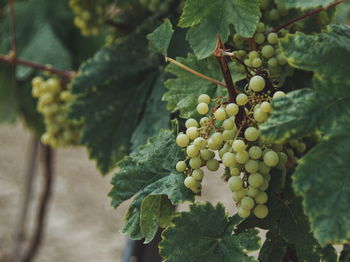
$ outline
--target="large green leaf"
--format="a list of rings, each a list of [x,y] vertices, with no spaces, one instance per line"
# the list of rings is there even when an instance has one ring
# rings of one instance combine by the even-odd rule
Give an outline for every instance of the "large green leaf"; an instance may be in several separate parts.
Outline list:
[[[160,245],[160,252],[163,257],[165,262],[181,262],[185,261],[190,262],[241,262],[256,261],[253,258],[248,256],[246,252],[257,250],[260,245],[260,241],[257,230],[249,230],[236,234],[232,234],[234,223],[231,222],[225,213],[224,207],[220,204],[215,207],[208,203],[203,203],[190,206],[190,212],[183,212],[173,220],[173,225],[166,229],[162,234],[163,239]]]
[[[301,161],[294,175],[294,187],[297,193],[302,195],[304,198],[305,213],[310,217],[311,227],[316,237],[321,244],[332,243],[338,243],[346,241],[350,241],[350,205],[349,201],[350,189],[350,136],[337,136],[323,142],[311,150]]]
[[[157,29],[147,36],[147,39],[151,41],[152,46],[155,52],[157,52],[161,53],[166,56],[167,55],[167,51],[169,47],[171,39],[174,33],[173,27],[169,19],[166,19],[162,25],[157,28]]]
[[[173,64],[169,64],[166,69],[169,73],[176,75],[177,78],[167,80],[165,85],[169,90],[162,99],[168,102],[167,108],[172,111],[180,110],[180,116],[186,118],[192,117],[197,115],[196,110],[198,96],[204,93],[213,96],[217,90],[222,88],[187,71]],[[177,61],[203,74],[218,80],[222,80],[222,74],[219,68],[218,63],[214,58],[210,58],[199,61],[193,54],[189,54],[187,58],[177,58]]]
[[[304,9],[318,7],[326,7],[333,2],[335,1],[333,0],[306,0],[308,1],[302,0],[275,0],[276,3],[282,4],[289,8],[299,8]]]
[[[239,34],[245,37],[250,37],[254,34],[261,15],[259,8],[261,0],[252,0],[248,1],[242,0],[225,0],[221,1],[201,0],[187,0],[179,24],[180,27],[190,27],[187,37],[193,50],[198,58],[201,59],[208,57],[213,53],[218,35],[221,37],[223,41],[227,40],[230,33],[229,25],[233,25]]]
[[[126,218],[126,224],[124,225],[123,232],[128,234],[135,239],[140,239],[146,236],[142,233],[140,225],[141,207],[144,199],[151,195],[166,195],[173,205],[186,201],[192,201],[194,197],[191,191],[186,188],[183,183],[186,175],[178,173],[174,170],[177,162],[184,157],[180,148],[176,144],[174,135],[170,130],[165,130],[160,132],[158,136],[151,138],[146,145],[142,146],[118,163],[119,172],[113,177],[112,181],[113,187],[109,195],[112,199],[112,205],[116,207],[133,196],[135,197],[129,208]],[[144,212],[143,223],[152,219],[154,215],[149,213],[147,218]],[[155,224],[153,228],[148,228],[147,232],[152,232],[152,229],[156,229]],[[151,233],[145,237],[147,237],[146,241],[150,241]],[[148,202],[147,205],[157,205],[157,203]],[[152,198],[151,201],[160,201],[156,198]]]
[[[96,159],[99,169],[104,173],[108,172],[114,165],[129,149],[131,144],[130,140],[135,129],[140,122],[147,98],[156,82],[159,72],[156,67],[157,63],[149,57],[146,35],[150,27],[153,28],[152,24],[145,24],[135,34],[102,49],[91,59],[86,62],[80,69],[80,73],[73,83],[73,93],[78,97],[72,108],[71,117],[77,119],[84,119],[84,127],[81,142],[89,148],[90,157]]]
[[[11,123],[15,121],[18,111],[18,102],[16,98],[16,84],[14,72],[14,68],[6,65],[0,65],[0,123],[5,122],[9,122]]]

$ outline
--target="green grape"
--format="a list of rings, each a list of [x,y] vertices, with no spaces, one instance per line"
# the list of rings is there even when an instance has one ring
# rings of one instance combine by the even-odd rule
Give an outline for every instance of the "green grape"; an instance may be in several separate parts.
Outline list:
[[[242,189],[243,185],[243,179],[238,176],[231,176],[228,181],[228,184],[231,191],[234,192],[239,190]]]
[[[220,108],[216,110],[214,114],[214,115],[216,119],[216,120],[221,121],[225,120],[227,116],[225,110],[222,108]]]
[[[195,138],[195,139],[193,143],[194,145],[195,146],[200,149],[205,149],[207,145],[207,141],[203,138],[202,137],[199,137]]]
[[[236,128],[233,130],[226,130],[222,133],[224,141],[233,140],[235,137],[237,133],[237,129]]]
[[[197,106],[197,112],[202,115],[204,115],[208,113],[209,111],[209,109],[208,104],[201,102],[203,103],[199,103]]]
[[[202,161],[200,157],[194,157],[196,158],[191,158],[189,164],[192,169],[199,169],[201,167],[202,163]]]
[[[193,145],[189,145],[186,149],[186,151],[187,155],[191,158],[197,157],[199,153],[199,149]]]
[[[262,174],[264,178],[268,183],[267,184],[269,183],[271,179],[271,175],[269,174]]]
[[[253,60],[251,59],[258,58],[259,57],[259,53],[256,51],[251,51],[251,53],[250,51],[248,55],[249,59],[250,59]]]
[[[244,62],[245,65],[249,67],[252,67],[252,64],[250,59],[245,59]]]
[[[305,152],[307,148],[305,143],[299,143],[296,149],[299,153],[304,153]]]
[[[234,43],[238,46],[244,45],[243,44],[245,40],[242,36],[236,33],[235,35],[234,33],[233,39]]]
[[[259,204],[265,204],[268,200],[268,196],[266,192],[260,191],[262,192],[259,192],[255,198],[254,197],[256,203]]]
[[[249,153],[249,157],[252,159],[256,160],[261,158],[262,154],[262,152],[261,148],[257,146],[254,146],[250,148],[248,152]]]
[[[265,24],[261,22],[259,22],[257,26],[257,32],[259,33],[263,33],[265,30]]]
[[[283,166],[287,164],[288,160],[288,158],[287,154],[286,154],[283,152],[279,152],[278,154],[279,158],[279,162],[278,165],[283,165]]]
[[[241,207],[238,209],[238,214],[241,218],[245,218],[249,217],[250,213],[250,210],[247,210]]]
[[[277,57],[278,62],[280,65],[284,65],[288,62],[287,61],[283,54],[279,54]]]
[[[221,148],[221,144],[218,144],[214,142],[212,138],[209,138],[207,141],[209,149],[214,150],[219,150]]]
[[[241,199],[245,197],[246,193],[245,189],[243,188],[237,191],[233,192],[233,197],[234,201],[239,202]]]
[[[251,142],[256,141],[259,137],[259,130],[257,128],[253,127],[250,127],[245,130],[244,135],[247,140]]]
[[[270,167],[273,167],[277,165],[279,161],[279,157],[277,153],[273,151],[270,151],[266,153],[263,158],[265,164]]]
[[[224,141],[223,138],[222,133],[218,132],[217,132],[213,134],[212,134],[211,138],[213,142],[217,145],[221,145],[220,146],[222,145]]]
[[[279,64],[278,65],[278,60],[274,57],[270,58],[268,61],[268,65],[269,67],[273,67],[273,68],[278,66]]]
[[[207,125],[210,119],[207,117],[202,117],[200,120],[200,125],[203,126]]]
[[[248,160],[248,161],[245,165],[245,170],[249,173],[256,173],[259,169],[259,162],[255,160]]]
[[[225,144],[219,151],[219,155],[222,160],[224,154],[227,152],[229,152],[230,149],[228,144]]]
[[[188,176],[184,181],[184,183],[185,187],[186,187],[192,190],[193,189],[198,187],[198,181],[194,178],[190,176]]]
[[[257,205],[254,209],[254,215],[258,218],[262,219],[266,217],[267,216],[269,212],[267,206],[263,205],[259,205],[261,204]]]
[[[192,176],[192,177],[196,179],[196,180],[200,182],[202,181],[204,176],[204,172],[200,169],[195,169],[194,171],[193,169]]]
[[[258,173],[254,173],[249,176],[248,181],[249,185],[250,185],[256,188],[260,187],[263,184],[264,180],[264,179],[262,175]]]
[[[187,169],[187,166],[185,161],[179,161],[176,165],[176,169],[177,171],[182,173],[183,172]]]
[[[258,188],[262,191],[266,191],[268,189],[269,185],[268,181],[265,179],[263,180],[263,184]]]
[[[240,164],[244,164],[248,162],[249,160],[249,155],[247,151],[241,151],[243,152],[239,152],[235,155],[236,161]]]
[[[271,167],[267,166],[262,160],[259,164],[259,173],[264,174],[269,174],[271,170]]]
[[[223,123],[223,128],[226,130],[231,130],[235,128],[235,122],[231,119],[226,119]]]
[[[262,60],[259,58],[254,58],[252,61],[252,66],[256,68],[263,66],[262,65]]]
[[[195,127],[191,127],[186,130],[186,134],[189,138],[193,140],[194,139],[198,137],[199,135],[198,129]]]
[[[198,123],[195,119],[189,118],[191,119],[188,119],[185,123],[186,128],[195,127],[199,127]]]
[[[270,58],[274,55],[275,51],[273,47],[270,45],[265,45],[262,49],[262,56],[266,58]]]
[[[273,98],[274,99],[285,96],[286,94],[282,91],[278,91],[274,93]]]
[[[268,42],[273,45],[277,43],[278,41],[278,35],[275,33],[270,33],[267,38]]]
[[[260,109],[263,113],[270,113],[272,108],[270,103],[268,102],[263,102],[262,104],[261,102]]]
[[[228,116],[235,116],[237,115],[239,111],[239,106],[238,108],[237,104],[233,103],[231,103],[227,105],[226,108],[226,112]]]
[[[233,176],[239,176],[241,172],[239,168],[235,167],[231,167],[230,170],[230,174]]]
[[[207,161],[206,165],[208,169],[209,170],[213,172],[217,171],[219,168],[219,162],[215,159],[211,159]]]
[[[207,161],[213,158],[214,158],[215,155],[216,154],[208,149],[202,149],[204,150],[200,150],[200,156],[203,160]]]
[[[227,167],[231,167],[235,165],[236,164],[235,155],[233,153],[227,152],[223,155],[222,160],[223,164]]]
[[[247,105],[248,99],[247,95],[240,93],[242,94],[238,94],[236,98],[236,103],[240,106],[244,106],[246,103]]]
[[[211,100],[210,96],[207,95],[207,94],[203,94],[199,96],[198,99],[198,103],[201,103],[210,104]]]
[[[177,145],[181,147],[186,147],[190,144],[189,143],[190,140],[188,136],[182,133],[181,133],[177,135],[176,141]]]
[[[262,33],[258,33],[254,35],[254,41],[258,44],[263,44],[265,41],[265,35]]]
[[[256,197],[259,193],[260,191],[256,188],[250,185],[247,189],[246,192],[247,195],[251,197]]]
[[[246,146],[244,141],[243,140],[235,139],[237,140],[233,141],[232,146],[233,150],[238,153],[238,152],[242,152],[244,151]]]
[[[259,92],[265,89],[266,83],[264,78],[258,75],[256,75],[251,78],[249,82],[249,88],[255,92]]]
[[[261,123],[265,121],[267,119],[268,115],[266,113],[262,112],[263,111],[259,108],[255,110],[254,113],[254,118],[257,122]]]
[[[241,207],[247,210],[252,210],[255,205],[255,203],[252,197],[248,196],[246,196],[242,198],[240,205]]]
[[[268,14],[268,19],[272,21],[276,21],[280,19],[280,14],[278,10],[276,9],[271,9]]]

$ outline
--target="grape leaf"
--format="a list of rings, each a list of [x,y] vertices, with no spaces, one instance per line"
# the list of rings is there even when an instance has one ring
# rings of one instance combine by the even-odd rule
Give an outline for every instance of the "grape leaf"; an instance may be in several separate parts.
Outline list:
[[[284,240],[278,233],[273,230],[271,230],[267,232],[265,241],[260,250],[258,259],[262,262],[281,262],[287,250],[288,245]]]
[[[301,161],[294,174],[294,187],[297,193],[304,197],[304,207],[306,215],[310,216],[311,227],[317,240],[323,245],[327,243],[338,243],[350,240],[350,223],[349,219],[350,213],[350,205],[348,199],[350,192],[350,136],[336,136],[322,142],[310,151]],[[319,167],[315,170],[315,163]]]
[[[90,157],[97,159],[97,165],[103,173],[107,173],[114,165],[129,149],[133,132],[140,122],[147,99],[158,77],[157,62],[150,58],[147,48],[147,41],[146,36],[149,31],[149,27],[153,28],[153,24],[146,23],[134,34],[124,39],[124,41],[117,41],[111,45],[103,48],[91,59],[81,66],[80,73],[73,83],[73,93],[78,97],[73,105],[70,117],[74,119],[84,119],[84,125],[81,143],[88,147]],[[101,130],[101,126],[105,127]]]
[[[194,52],[200,60],[209,56],[213,53],[216,43],[217,36],[220,36],[223,41],[227,40],[230,33],[229,25],[233,25],[238,33],[244,37],[250,37],[254,34],[261,15],[259,7],[262,0],[251,0],[247,1],[243,0],[225,0],[221,1],[201,0],[187,0],[179,23],[179,27],[191,27],[188,32],[187,38]]]
[[[281,4],[282,4],[288,8],[299,8],[304,9],[318,7],[326,7],[335,1],[333,0],[306,0],[308,1],[302,0],[275,0],[276,3]]]
[[[18,111],[18,101],[17,101],[15,85],[16,85],[15,77],[13,67],[2,65],[0,65],[0,119],[0,123],[6,122],[13,123],[16,119]]]
[[[151,195],[166,195],[173,205],[186,201],[193,201],[193,194],[183,184],[186,175],[174,171],[176,163],[184,157],[180,148],[176,145],[174,134],[168,130],[163,130],[157,136],[150,139],[146,145],[142,146],[118,163],[119,172],[115,174],[112,180],[113,187],[109,195],[112,199],[112,206],[117,207],[123,202],[134,196],[135,197],[130,206],[126,216],[126,222],[122,232],[128,234],[134,239],[142,239],[145,235],[141,232],[140,220],[142,205],[145,198]],[[153,227],[143,231],[148,233],[146,241],[150,241],[151,232],[159,227]],[[147,221],[154,219],[153,214],[148,214],[147,218],[144,212],[143,219],[143,224]],[[147,201],[160,201],[156,198],[152,198]],[[148,205],[153,204],[149,202]]]
[[[162,25],[157,28],[157,29],[147,36],[147,39],[151,41],[152,45],[153,48],[155,52],[158,52],[166,56],[167,55],[167,51],[169,47],[172,37],[174,33],[173,27],[169,19],[166,19]]]
[[[244,231],[239,234],[232,235],[234,225],[226,215],[224,207],[220,204],[215,207],[208,203],[203,203],[190,206],[190,212],[183,212],[177,217],[173,218],[173,225],[167,228],[162,235],[163,239],[160,245],[160,253],[166,262],[181,262],[185,261],[192,262],[203,262],[201,261],[216,262],[228,261],[237,262],[256,261],[251,257],[247,256],[246,252],[252,251],[258,249],[260,240],[258,236],[258,231],[253,229]]]
[[[223,88],[216,85],[193,74],[173,64],[169,64],[166,69],[168,72],[177,76],[175,79],[170,79],[165,82],[165,86],[170,90],[164,94],[163,99],[168,102],[167,108],[173,112],[179,110],[180,112],[180,116],[184,118],[189,118],[197,115],[196,110],[198,96],[204,93],[213,96],[219,88]],[[187,58],[177,58],[177,61],[203,74],[218,80],[223,79],[217,62],[214,58],[210,58],[199,61],[193,54],[189,54]]]

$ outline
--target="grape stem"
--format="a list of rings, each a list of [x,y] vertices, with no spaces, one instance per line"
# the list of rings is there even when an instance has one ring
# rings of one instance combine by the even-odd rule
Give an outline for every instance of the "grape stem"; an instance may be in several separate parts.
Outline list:
[[[227,88],[229,96],[229,102],[234,102],[238,93],[239,93],[236,89],[233,81],[225,54],[226,49],[220,37],[218,37],[216,46],[215,50],[213,54],[217,59],[220,65],[221,70],[223,74],[224,78]]]
[[[272,32],[277,32],[284,28],[289,26],[290,25],[302,20],[306,18],[328,9],[336,6],[346,1],[344,0],[338,0],[328,6],[324,8],[318,8],[306,13],[307,14],[302,15],[291,20],[280,26],[279,26],[271,31]]]
[[[16,26],[15,17],[14,4],[14,0],[9,0],[9,4],[10,14],[9,18],[11,33],[11,52],[14,57],[16,57],[17,53],[16,35]]]
[[[25,60],[23,59],[17,58],[12,54],[8,55],[0,55],[0,62],[3,62],[9,64],[16,65],[20,65],[32,68],[37,70],[44,71],[48,72],[66,79],[70,80],[77,74],[73,71],[66,71],[54,68],[52,66],[48,65],[44,65]]]
[[[225,88],[227,88],[228,87],[224,84],[212,78],[202,74],[192,69],[177,61],[171,58],[167,57],[166,58],[166,62],[169,62],[191,73],[195,75],[213,83],[217,85],[221,86]]]

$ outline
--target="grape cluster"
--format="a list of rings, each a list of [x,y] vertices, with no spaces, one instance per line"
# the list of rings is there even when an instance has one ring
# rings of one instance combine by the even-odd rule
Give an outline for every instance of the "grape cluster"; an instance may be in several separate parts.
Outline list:
[[[185,121],[186,132],[179,133],[176,139],[177,145],[185,149],[187,158],[177,163],[176,167],[177,171],[186,173],[187,177],[184,181],[185,186],[195,193],[201,192],[201,183],[204,173],[201,168],[205,166],[211,171],[217,171],[221,163],[229,170],[228,186],[233,193],[233,199],[238,205],[238,215],[245,219],[252,213],[259,218],[265,218],[268,214],[268,209],[265,204],[268,200],[267,191],[271,177],[270,173],[272,168],[284,169],[289,157],[283,151],[285,147],[281,144],[267,144],[260,138],[259,125],[267,119],[272,109],[270,104],[271,100],[286,95],[281,91],[276,91],[272,94],[268,89],[265,78],[259,75],[255,75],[249,79],[246,92],[238,94],[235,102],[226,102],[219,99],[212,100],[208,95],[202,94],[198,99],[197,112],[204,116],[198,121],[192,118]]]
[[[155,13],[159,13],[164,14],[169,12],[170,11],[174,1],[172,0],[139,0],[140,4],[145,7],[145,8],[151,12]]]
[[[70,145],[74,145],[78,143],[80,136],[80,132],[82,127],[81,123],[75,121],[69,120],[67,116],[70,104],[74,98],[68,87],[64,85],[56,78],[51,78],[46,81],[40,77],[35,77],[32,81],[32,96],[38,99],[37,110],[44,116],[44,120],[46,131],[41,138],[42,143],[55,147],[60,147]]]
[[[69,4],[72,10],[76,16],[74,19],[74,25],[79,28],[84,36],[95,35],[99,35],[101,25],[103,25],[104,21],[104,15],[105,11],[104,4],[104,0],[69,0]]]

